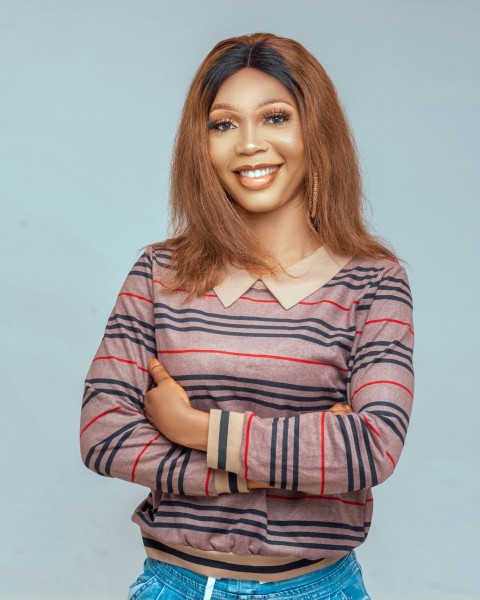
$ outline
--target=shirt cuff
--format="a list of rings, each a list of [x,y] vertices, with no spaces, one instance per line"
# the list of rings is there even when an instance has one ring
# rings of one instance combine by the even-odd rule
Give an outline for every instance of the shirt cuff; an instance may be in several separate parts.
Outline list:
[[[250,491],[248,488],[247,481],[243,478],[234,473],[220,470],[215,470],[214,485],[215,494],[230,493],[246,493]]]
[[[210,414],[208,434],[207,457],[207,463],[208,467],[239,474],[242,472],[242,466],[240,458],[241,454],[242,439],[244,424],[244,414],[242,413],[224,411],[219,409],[211,409]]]

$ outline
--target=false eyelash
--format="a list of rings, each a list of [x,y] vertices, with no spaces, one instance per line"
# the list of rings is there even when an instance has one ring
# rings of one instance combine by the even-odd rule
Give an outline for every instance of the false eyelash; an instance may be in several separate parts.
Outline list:
[[[289,121],[292,116],[292,114],[289,110],[285,108],[280,108],[282,109],[274,109],[268,112],[263,115],[264,119],[266,120],[273,117],[283,117],[285,121]]]
[[[220,118],[222,119],[212,120],[208,121],[207,126],[208,130],[212,130],[216,129],[219,125],[233,123],[233,119],[224,118]]]

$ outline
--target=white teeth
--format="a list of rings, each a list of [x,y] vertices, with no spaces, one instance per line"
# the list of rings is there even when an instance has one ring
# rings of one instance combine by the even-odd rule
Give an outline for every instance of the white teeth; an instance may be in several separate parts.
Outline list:
[[[275,167],[271,167],[263,169],[240,171],[240,174],[245,177],[250,178],[260,177],[265,176],[274,172],[278,169],[278,166],[273,166]]]

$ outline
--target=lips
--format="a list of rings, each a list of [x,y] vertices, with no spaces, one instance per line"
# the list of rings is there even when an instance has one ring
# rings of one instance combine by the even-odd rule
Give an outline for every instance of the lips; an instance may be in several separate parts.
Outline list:
[[[256,165],[242,165],[234,170],[235,175],[241,185],[248,189],[263,189],[272,183],[281,169],[282,164],[260,164]]]

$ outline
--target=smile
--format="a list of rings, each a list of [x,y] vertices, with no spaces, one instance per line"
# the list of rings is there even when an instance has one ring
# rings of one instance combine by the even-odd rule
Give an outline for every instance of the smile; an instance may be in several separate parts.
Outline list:
[[[252,190],[262,189],[270,185],[274,180],[283,165],[279,164],[280,165],[259,165],[255,167],[250,167],[246,165],[238,169],[234,172],[238,180],[243,187]]]
[[[252,178],[265,176],[270,174],[278,170],[279,166],[277,165],[278,166],[274,166],[262,169],[250,170],[245,170],[239,171],[240,175],[244,177]]]

